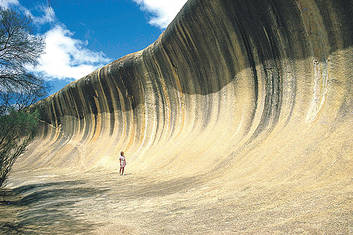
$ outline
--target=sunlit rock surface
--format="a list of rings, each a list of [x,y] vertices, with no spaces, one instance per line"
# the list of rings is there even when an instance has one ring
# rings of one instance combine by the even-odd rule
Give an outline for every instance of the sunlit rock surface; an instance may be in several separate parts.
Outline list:
[[[349,0],[325,1],[303,0],[190,0],[157,41],[142,51],[128,55],[70,84],[54,95],[38,103],[43,120],[36,139],[27,152],[15,165],[15,170],[9,181],[9,188],[16,188],[10,195],[16,212],[8,211],[19,221],[12,226],[21,224],[24,232],[33,227],[43,232],[58,231],[65,233],[90,232],[97,233],[159,233],[266,232],[353,233],[353,94],[353,2]],[[120,151],[125,151],[128,163],[125,177],[118,177],[118,158]],[[77,223],[68,227],[64,218],[68,213]],[[41,225],[25,218],[39,218],[51,218]],[[60,208],[60,212],[50,212],[50,206]],[[20,202],[33,195],[29,204]]]

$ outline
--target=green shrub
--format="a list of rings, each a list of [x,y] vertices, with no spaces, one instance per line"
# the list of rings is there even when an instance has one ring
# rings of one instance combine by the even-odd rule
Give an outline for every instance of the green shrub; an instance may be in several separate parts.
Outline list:
[[[0,187],[4,184],[11,169],[15,161],[26,149],[31,140],[33,139],[34,133],[38,125],[39,116],[38,111],[31,112],[31,113],[24,111],[17,111],[13,109],[7,114],[0,116]]]

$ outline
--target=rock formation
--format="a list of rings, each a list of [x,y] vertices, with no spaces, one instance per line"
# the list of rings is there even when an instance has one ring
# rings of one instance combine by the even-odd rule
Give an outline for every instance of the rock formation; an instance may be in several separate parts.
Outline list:
[[[36,139],[25,156],[16,163],[15,170],[46,168],[67,168],[79,171],[95,169],[116,170],[118,165],[117,157],[122,149],[127,155],[128,171],[136,175],[154,173],[169,179],[183,177],[188,177],[201,182],[216,181],[219,188],[230,192],[236,188],[252,185],[293,185],[297,187],[312,188],[351,180],[353,176],[353,86],[353,2],[349,0],[196,0],[190,0],[155,43],[143,50],[123,57],[68,85],[59,92],[36,104],[41,111],[42,124]]]
[[[108,167],[122,149],[130,155],[130,163],[138,169],[151,167],[171,171],[188,168],[188,173],[207,172],[230,165],[249,164],[249,168],[258,168],[250,162],[261,162],[262,168],[271,169],[273,162],[283,162],[287,167],[276,167],[275,171],[286,171],[290,177],[294,171],[307,172],[305,165],[309,162],[334,162],[338,159],[352,160],[351,133],[352,109],[352,60],[353,26],[351,1],[313,1],[307,0],[285,1],[266,1],[194,0],[189,2],[155,43],[142,51],[128,55],[70,84],[60,91],[38,104],[42,112],[42,120],[46,123],[41,130],[35,148],[27,158],[31,165],[34,158],[40,160],[34,167],[50,166],[90,168],[102,163]],[[310,168],[323,166],[308,164]],[[232,171],[237,172],[238,167],[233,166]],[[341,174],[346,172],[336,169]]]

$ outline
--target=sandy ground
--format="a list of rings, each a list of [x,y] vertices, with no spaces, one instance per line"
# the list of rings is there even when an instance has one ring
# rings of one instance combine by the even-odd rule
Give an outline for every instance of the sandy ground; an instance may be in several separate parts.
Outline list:
[[[160,177],[135,175],[128,173],[124,176],[119,176],[117,172],[94,171],[77,174],[67,172],[60,176],[50,169],[33,172],[18,172],[10,178],[7,186],[13,190],[2,191],[0,199],[0,234],[304,234],[353,234],[353,179],[319,187],[301,189],[300,185],[286,184],[266,186],[264,182],[257,185],[235,188],[231,190],[219,187],[219,181],[203,176],[162,181]]]

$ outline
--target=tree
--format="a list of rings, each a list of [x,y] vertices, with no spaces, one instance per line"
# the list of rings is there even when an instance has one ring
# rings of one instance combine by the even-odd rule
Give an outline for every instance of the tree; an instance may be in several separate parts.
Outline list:
[[[34,130],[38,124],[38,113],[28,111],[27,107],[46,95],[46,89],[43,79],[28,71],[28,66],[35,66],[39,57],[44,49],[44,41],[42,37],[33,34],[31,24],[31,19],[17,11],[0,9],[0,187],[3,185],[12,166],[16,159],[23,153],[33,137]]]

